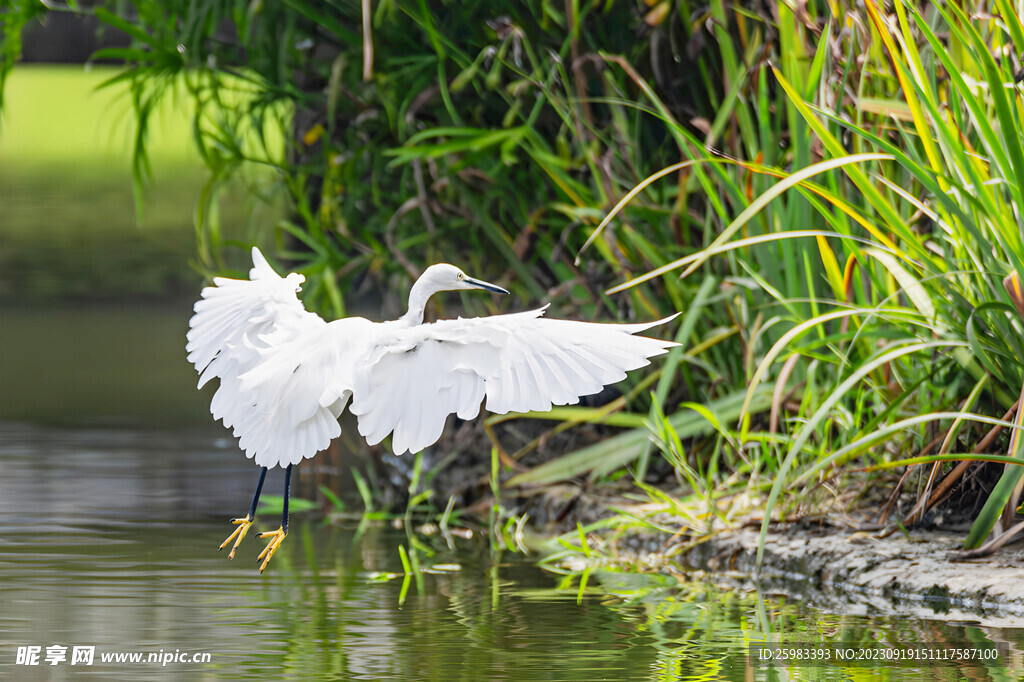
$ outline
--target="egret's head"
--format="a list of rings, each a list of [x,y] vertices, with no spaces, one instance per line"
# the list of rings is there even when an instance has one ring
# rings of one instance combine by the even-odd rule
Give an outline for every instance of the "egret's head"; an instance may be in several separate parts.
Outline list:
[[[446,263],[432,265],[424,271],[417,283],[423,282],[427,289],[432,292],[471,289],[479,289],[496,293],[509,294],[507,290],[499,286],[467,276],[461,269]]]

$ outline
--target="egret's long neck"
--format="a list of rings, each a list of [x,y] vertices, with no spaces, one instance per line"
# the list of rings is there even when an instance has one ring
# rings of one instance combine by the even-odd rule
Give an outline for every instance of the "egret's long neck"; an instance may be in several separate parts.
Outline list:
[[[435,293],[436,289],[428,282],[421,277],[414,284],[410,292],[408,311],[398,319],[407,325],[412,326],[418,325],[423,323],[424,311],[427,300]]]

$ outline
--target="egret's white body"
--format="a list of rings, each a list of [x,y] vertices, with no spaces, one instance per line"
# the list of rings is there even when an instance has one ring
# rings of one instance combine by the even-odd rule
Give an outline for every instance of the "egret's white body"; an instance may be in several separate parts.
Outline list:
[[[553,405],[570,404],[626,377],[626,371],[641,367],[676,343],[632,335],[672,318],[641,324],[602,324],[542,318],[544,308],[520,313],[422,323],[425,301],[437,291],[464,289],[505,290],[465,276],[458,268],[445,264],[430,266],[412,287],[408,312],[396,321],[377,323],[356,316],[328,322],[304,309],[296,294],[305,278],[295,273],[280,278],[255,247],[249,281],[219,278],[203,290],[188,331],[188,359],[200,373],[199,387],[218,376],[221,383],[210,405],[213,416],[232,428],[246,454],[262,467],[291,466],[325,448],[341,431],[337,418],[349,402],[360,432],[372,446],[391,434],[394,453],[416,452],[438,441],[450,413],[467,420],[476,417],[485,398],[487,410],[498,413],[550,410]]]

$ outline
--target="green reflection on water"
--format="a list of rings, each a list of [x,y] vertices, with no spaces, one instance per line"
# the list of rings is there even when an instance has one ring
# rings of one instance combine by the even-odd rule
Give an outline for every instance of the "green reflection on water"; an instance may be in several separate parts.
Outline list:
[[[233,562],[215,549],[231,529],[227,519],[244,511],[256,471],[228,442],[178,429],[158,432],[43,429],[0,424],[0,524],[0,676],[26,677],[13,662],[18,645],[95,645],[98,652],[210,652],[211,664],[169,664],[165,671],[186,679],[330,678],[335,679],[961,679],[1002,679],[1002,668],[974,663],[955,667],[757,667],[747,658],[747,646],[772,636],[784,642],[932,642],[1005,641],[1011,643],[1009,663],[1019,664],[1024,632],[917,620],[827,614],[784,600],[721,590],[705,583],[681,584],[669,576],[595,570],[579,604],[576,588],[556,589],[561,577],[538,569],[530,558],[507,554],[494,556],[483,539],[457,539],[454,552],[435,538],[420,538],[437,553],[419,558],[424,565],[458,563],[462,570],[424,574],[400,604],[401,580],[379,581],[377,574],[401,571],[398,544],[411,545],[405,533],[384,524],[329,526],[314,513],[293,515],[293,531],[264,575],[257,574],[258,540],[247,538]],[[153,670],[142,664],[96,664],[93,671],[105,678],[135,679]],[[261,514],[257,529],[277,526],[274,514]],[[279,469],[266,482],[271,491],[281,484]]]

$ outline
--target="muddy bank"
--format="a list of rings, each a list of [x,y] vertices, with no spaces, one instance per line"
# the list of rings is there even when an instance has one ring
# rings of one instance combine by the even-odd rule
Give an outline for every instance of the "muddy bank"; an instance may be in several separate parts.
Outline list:
[[[764,560],[756,585],[764,590],[783,593],[832,610],[851,613],[905,615],[922,618],[975,622],[998,627],[1024,627],[1024,544],[1010,545],[991,557],[958,562],[949,555],[962,547],[964,534],[936,531],[910,531],[909,537],[898,533],[883,539],[833,528],[818,530],[795,528],[771,531],[766,542]],[[748,528],[722,533],[672,558],[682,569],[705,571],[713,576],[741,586],[753,587],[760,529]]]

